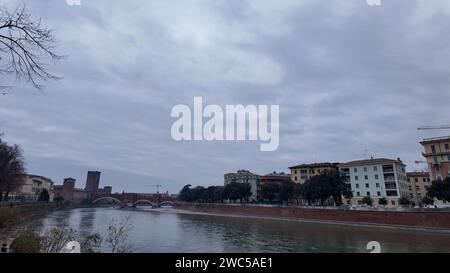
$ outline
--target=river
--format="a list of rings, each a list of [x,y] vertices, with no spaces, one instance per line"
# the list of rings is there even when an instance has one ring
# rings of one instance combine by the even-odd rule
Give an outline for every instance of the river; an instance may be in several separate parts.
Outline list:
[[[129,233],[128,241],[134,252],[205,252],[209,253],[232,252],[329,252],[369,252],[366,248],[368,241],[376,241],[380,243],[382,252],[450,252],[450,232],[440,232],[418,231],[360,227],[318,223],[307,223],[290,221],[207,215],[187,213],[183,213],[169,208],[154,210],[147,208],[129,209],[107,208],[81,208],[77,209],[56,211],[28,223],[43,231],[65,222],[81,234],[85,235],[97,232],[104,235],[112,218],[118,220],[128,217],[133,230]],[[17,226],[17,230],[25,226]]]

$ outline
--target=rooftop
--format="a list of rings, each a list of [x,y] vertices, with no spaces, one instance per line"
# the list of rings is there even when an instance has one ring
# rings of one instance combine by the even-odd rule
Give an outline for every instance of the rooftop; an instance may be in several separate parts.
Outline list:
[[[422,145],[427,143],[431,143],[445,141],[450,141],[450,136],[444,136],[442,137],[428,138],[422,139],[424,140],[420,142]]]
[[[427,177],[429,176],[429,172],[407,172],[406,174],[411,177],[414,176],[427,176]]]
[[[31,179],[36,178],[48,181],[49,183],[54,184],[54,182],[49,178],[42,176],[30,174],[27,174],[27,176],[31,178]]]
[[[404,166],[406,166],[399,158],[396,160],[384,158],[370,158],[372,159],[358,160],[352,161],[345,163],[339,164],[339,167],[349,167],[356,166],[373,165],[392,164],[400,164]]]
[[[321,163],[303,164],[290,167],[289,168],[289,169],[298,168],[312,168],[329,167],[335,167],[340,163],[321,162],[323,163]]]
[[[287,174],[283,172],[277,173],[278,172],[274,172],[264,175],[265,177],[270,176],[286,177],[289,177],[290,179],[290,174]]]

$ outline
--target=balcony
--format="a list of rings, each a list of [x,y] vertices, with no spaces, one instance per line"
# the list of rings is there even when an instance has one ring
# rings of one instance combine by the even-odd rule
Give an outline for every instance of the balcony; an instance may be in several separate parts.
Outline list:
[[[396,190],[386,190],[386,195],[389,197],[398,196],[398,194]]]
[[[386,190],[395,190],[397,189],[396,184],[395,182],[389,182],[385,183],[385,186]]]
[[[385,182],[394,182],[395,184],[396,180],[395,176],[390,175],[388,176],[385,175],[384,178]]]
[[[446,152],[436,152],[426,153],[422,152],[423,157],[427,158],[428,157],[439,156],[443,156],[450,155],[450,154],[447,150]]]

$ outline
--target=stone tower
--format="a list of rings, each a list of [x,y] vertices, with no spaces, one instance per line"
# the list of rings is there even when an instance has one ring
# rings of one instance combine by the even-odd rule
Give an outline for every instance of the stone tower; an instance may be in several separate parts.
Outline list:
[[[92,199],[97,193],[99,188],[100,178],[101,173],[98,171],[88,171],[87,176],[85,190],[87,197],[88,201],[92,201]]]

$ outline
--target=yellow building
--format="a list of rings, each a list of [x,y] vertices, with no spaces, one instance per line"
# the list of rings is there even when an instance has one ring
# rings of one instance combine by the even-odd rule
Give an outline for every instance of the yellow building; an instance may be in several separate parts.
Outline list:
[[[13,193],[12,192],[11,196],[13,200],[32,201],[37,201],[40,194],[44,189],[47,190],[50,196],[50,201],[54,200],[53,199],[53,186],[54,182],[50,179],[42,176],[32,175],[26,175],[25,179],[24,184]]]
[[[421,203],[423,198],[427,193],[427,188],[432,185],[431,184],[430,176],[428,172],[408,172],[407,175],[409,194],[410,199],[416,203],[417,204]]]
[[[322,163],[304,164],[294,166],[288,168],[291,170],[291,179],[294,183],[298,183],[302,184],[311,177],[317,175],[318,175],[326,171],[333,170],[338,171],[337,167],[338,163],[333,163],[326,162]]]
[[[430,177],[432,181],[440,178],[444,179],[448,176],[450,176],[450,135],[445,137],[432,138],[424,139],[421,143],[424,147],[423,156],[427,159],[428,169],[430,172]]]

